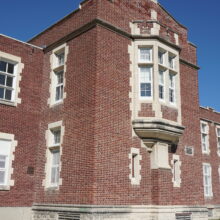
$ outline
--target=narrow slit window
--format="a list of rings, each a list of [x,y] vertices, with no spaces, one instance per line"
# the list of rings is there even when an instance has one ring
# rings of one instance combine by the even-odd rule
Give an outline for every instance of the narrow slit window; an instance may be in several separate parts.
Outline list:
[[[171,73],[169,75],[169,102],[173,104],[175,103],[175,75]]]
[[[204,193],[205,197],[211,197],[213,196],[212,191],[212,179],[211,168],[210,164],[203,164],[203,175],[204,189]]]
[[[209,149],[208,134],[208,124],[207,124],[203,122],[201,122],[201,135],[202,151],[204,153],[209,153]]]
[[[56,78],[56,90],[55,101],[57,102],[62,100],[63,98],[63,71],[61,71],[56,73],[55,72]]]
[[[58,186],[59,182],[59,172],[60,156],[60,151],[58,150],[51,150],[51,186]]]
[[[132,178],[135,178],[137,174],[137,170],[138,156],[137,154],[132,154]]]
[[[164,71],[163,70],[159,70],[159,98],[162,100],[164,100],[165,96],[164,98]]]

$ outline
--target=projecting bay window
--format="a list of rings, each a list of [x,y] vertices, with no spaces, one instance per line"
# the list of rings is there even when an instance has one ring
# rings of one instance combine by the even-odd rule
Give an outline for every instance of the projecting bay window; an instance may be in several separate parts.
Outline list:
[[[55,101],[58,102],[63,100],[63,71],[62,71],[55,73],[56,77],[56,88]]]
[[[201,138],[202,148],[202,152],[206,154],[209,154],[209,132],[208,123],[202,121],[200,124],[201,130]]]
[[[212,187],[212,172],[210,164],[204,163],[203,166],[203,176],[204,192],[204,196],[207,197],[211,197],[213,196]]]
[[[175,102],[175,75],[171,73],[169,73],[169,102],[172,104],[176,103]]]
[[[217,152],[220,157],[220,127],[217,127],[216,129],[217,143]]]
[[[151,98],[152,96],[152,67],[145,66],[141,66],[140,68],[139,66],[140,82],[140,97],[143,98]]]
[[[165,95],[164,87],[165,89],[164,82],[165,84],[164,79],[164,71],[163,70],[159,70],[159,98],[160,100],[164,100],[165,96],[164,93]]]
[[[16,64],[12,62],[0,60],[0,100],[9,101],[14,101],[14,94],[15,88],[16,68]]]

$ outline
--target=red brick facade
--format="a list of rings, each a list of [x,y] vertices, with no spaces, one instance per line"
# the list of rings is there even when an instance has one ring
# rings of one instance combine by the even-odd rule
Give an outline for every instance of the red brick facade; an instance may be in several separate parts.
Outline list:
[[[140,1],[106,0],[87,0],[82,3],[82,7],[34,38],[27,44],[0,35],[0,51],[20,57],[24,66],[21,76],[19,97],[23,100],[16,107],[0,104],[1,117],[0,122],[0,132],[14,134],[18,144],[15,151],[12,166],[14,170],[12,177],[14,184],[9,191],[0,191],[0,207],[30,207],[34,204],[43,206],[47,204],[59,205],[118,206],[164,206],[199,207],[206,210],[203,214],[207,217],[207,208],[217,210],[220,205],[220,178],[219,174],[220,158],[217,153],[216,125],[220,125],[220,114],[210,109],[204,109],[199,106],[198,88],[198,72],[196,52],[196,47],[187,41],[187,28],[180,24],[157,3],[151,0]],[[134,88],[131,84],[133,73],[130,67],[132,63],[129,52],[129,48],[135,41],[152,39],[178,51],[179,57],[180,108],[173,108],[165,104],[161,104],[159,110],[161,114],[161,122],[183,127],[184,131],[178,143],[148,132],[143,124],[143,138],[138,132],[134,131],[133,120],[138,119],[143,120],[156,119],[157,104],[139,101],[136,117],[131,107],[135,100],[129,95],[134,93]],[[45,178],[46,150],[45,132],[49,124],[58,121],[62,121],[65,128],[63,140],[61,157],[62,165],[60,175],[62,182],[58,189],[46,190],[42,183]],[[67,95],[62,104],[51,107],[47,103],[50,96],[49,88],[51,83],[50,75],[51,69],[50,58],[53,50],[64,43],[68,44],[69,50],[67,58],[65,75],[66,83],[64,89]],[[160,168],[152,170],[152,154],[148,142],[159,143],[163,142],[169,145],[168,161],[171,169]],[[139,149],[141,157],[140,164],[140,184],[132,185],[129,178],[130,154],[132,148]],[[212,182],[213,198],[204,198],[203,175],[203,163],[209,163],[212,168]],[[209,128],[209,137],[210,155],[203,154],[201,144],[200,120],[207,121]],[[181,163],[181,182],[180,187],[174,187],[171,161],[174,154],[179,156]],[[151,35],[150,31],[154,26],[151,17],[151,10],[157,11],[157,22],[160,26],[159,35]],[[140,37],[132,33],[131,23],[135,21],[139,21]],[[195,153],[191,156],[185,154],[185,146],[192,146]],[[41,212],[48,212],[47,208],[43,211],[35,207],[35,218],[41,219]],[[35,171],[31,174],[27,173],[28,167]],[[174,37],[178,34],[179,44]],[[192,219],[200,219],[192,214]],[[138,217],[135,219],[146,219],[146,217]],[[45,217],[46,220],[54,217]],[[173,211],[177,213],[182,211]]]

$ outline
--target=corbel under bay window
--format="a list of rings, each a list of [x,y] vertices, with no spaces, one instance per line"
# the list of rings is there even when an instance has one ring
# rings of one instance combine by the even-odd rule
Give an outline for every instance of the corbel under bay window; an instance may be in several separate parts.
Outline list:
[[[21,103],[21,99],[18,97],[20,90],[19,83],[21,79],[21,73],[24,66],[21,62],[21,58],[10,54],[5,53],[0,51],[0,103],[17,106],[18,103]]]
[[[51,106],[59,104],[63,102],[64,98],[66,98],[65,87],[65,82],[66,82],[65,78],[66,66],[68,51],[68,46],[65,44],[57,48],[52,51],[51,58],[50,57],[51,65],[51,71],[50,76],[51,80],[50,91],[50,97],[48,100],[48,104]]]
[[[62,145],[64,132],[64,128],[62,125],[62,121],[52,123],[48,125],[48,129],[46,132],[47,149],[46,154],[47,158],[46,169],[46,178],[43,183],[44,187],[46,188],[54,188],[58,189],[60,187],[58,186],[62,184],[62,179],[60,178],[61,166],[61,160],[60,160],[62,149]]]
[[[200,123],[201,133],[201,137],[202,149],[202,153],[207,154],[211,153],[210,152],[209,147],[209,127],[207,122],[201,121]]]
[[[17,145],[17,141],[14,140],[14,134],[0,133],[0,190],[10,190],[10,186],[14,186],[14,182],[11,178],[12,173],[13,175],[12,161],[14,160],[14,156],[13,154]]]

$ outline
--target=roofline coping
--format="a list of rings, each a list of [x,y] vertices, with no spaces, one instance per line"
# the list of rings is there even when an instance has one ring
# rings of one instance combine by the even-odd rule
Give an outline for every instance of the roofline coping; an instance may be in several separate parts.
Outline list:
[[[39,47],[35,45],[22,41],[12,37],[5,35],[1,33],[0,32],[0,36],[13,40],[14,40],[21,43],[25,44],[32,47],[36,47],[35,48],[43,50],[43,48],[41,47]]]
[[[220,112],[217,111],[213,108],[208,106],[204,107],[205,106],[200,106],[200,108],[211,111],[214,113],[220,114]]]

